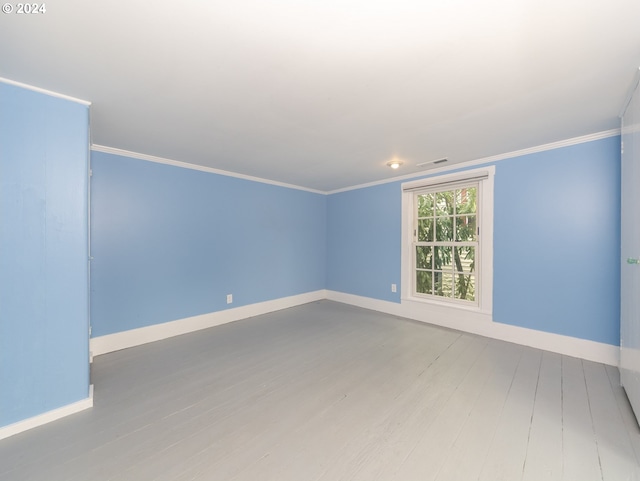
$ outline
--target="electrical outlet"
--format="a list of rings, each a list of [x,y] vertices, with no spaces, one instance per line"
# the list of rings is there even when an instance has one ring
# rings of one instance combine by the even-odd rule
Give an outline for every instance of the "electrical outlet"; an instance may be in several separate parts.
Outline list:
[[[227,300],[227,304],[231,304],[233,301],[233,296],[232,294],[228,294],[226,300]]]
[[[395,284],[391,284],[391,292],[395,293],[396,291],[397,293],[397,285]]]

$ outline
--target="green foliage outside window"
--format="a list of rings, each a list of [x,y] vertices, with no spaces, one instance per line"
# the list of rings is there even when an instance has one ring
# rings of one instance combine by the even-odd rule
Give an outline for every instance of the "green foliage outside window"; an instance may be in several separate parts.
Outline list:
[[[416,251],[416,289],[419,293],[471,301],[475,301],[475,256],[477,248],[477,186],[438,192],[417,194],[417,235],[415,247]]]

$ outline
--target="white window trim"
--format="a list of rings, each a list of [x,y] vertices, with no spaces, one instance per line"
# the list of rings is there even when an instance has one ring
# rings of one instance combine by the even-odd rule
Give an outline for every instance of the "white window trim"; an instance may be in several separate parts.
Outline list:
[[[426,178],[402,184],[402,218],[401,287],[401,302],[408,301],[426,305],[435,305],[492,315],[493,285],[493,222],[494,200],[494,184],[495,166],[491,165],[486,167]],[[480,232],[479,264],[478,301],[477,305],[469,305],[430,298],[420,297],[413,295],[413,253],[412,249],[414,213],[415,205],[413,200],[416,190],[433,187],[439,184],[468,180],[486,175],[486,179],[480,180],[479,204],[481,209],[478,213]]]

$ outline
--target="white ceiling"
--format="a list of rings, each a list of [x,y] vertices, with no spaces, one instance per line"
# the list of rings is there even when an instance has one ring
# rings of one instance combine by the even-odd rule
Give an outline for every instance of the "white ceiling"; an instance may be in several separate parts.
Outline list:
[[[92,143],[327,191],[425,170],[414,164],[448,156],[450,163],[467,161],[619,127],[617,115],[640,62],[640,0],[389,0],[225,1],[59,0],[46,3],[46,13],[35,15],[0,14],[0,76],[91,101]],[[384,164],[395,155],[405,160],[405,166],[393,172]]]

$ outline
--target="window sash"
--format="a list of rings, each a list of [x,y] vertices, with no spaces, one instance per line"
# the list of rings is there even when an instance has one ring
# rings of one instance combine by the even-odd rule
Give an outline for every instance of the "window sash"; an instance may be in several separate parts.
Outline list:
[[[435,183],[427,186],[423,184],[417,187],[402,190],[412,194],[414,210],[413,218],[412,267],[412,295],[418,297],[439,300],[453,303],[478,306],[480,299],[480,235],[479,231],[481,206],[480,207],[481,189],[480,181],[489,175],[480,175],[469,178],[457,179]],[[453,199],[452,212],[439,216],[435,202],[430,216],[419,215],[419,195],[445,193],[450,193]],[[476,188],[475,211],[461,214],[457,211],[456,191]],[[456,241],[458,219],[475,215],[476,223],[475,240]],[[474,247],[474,271],[459,271],[454,258],[457,248]],[[451,235],[453,239],[437,241],[437,220],[451,219]],[[456,291],[461,275],[472,285],[473,293],[473,300],[458,298]],[[450,263],[445,266],[436,266],[434,262],[435,258],[435,250],[439,247],[452,249]],[[431,247],[431,267],[418,267],[417,247]],[[433,219],[431,236],[432,240],[419,240],[419,221]],[[430,277],[430,293],[418,291],[418,279],[420,271]],[[436,280],[440,280],[439,291],[444,292],[444,276],[447,276],[448,285],[446,289],[450,294],[446,296],[436,294]]]

